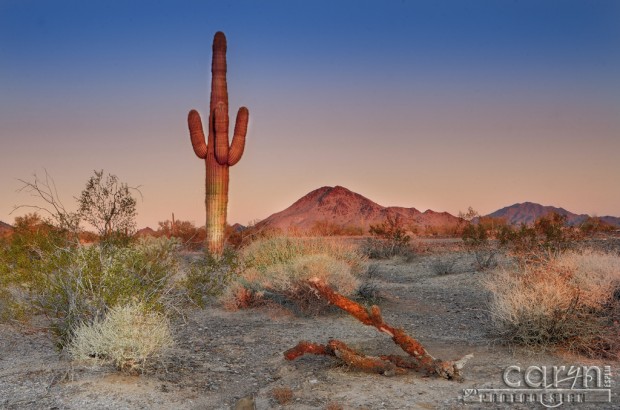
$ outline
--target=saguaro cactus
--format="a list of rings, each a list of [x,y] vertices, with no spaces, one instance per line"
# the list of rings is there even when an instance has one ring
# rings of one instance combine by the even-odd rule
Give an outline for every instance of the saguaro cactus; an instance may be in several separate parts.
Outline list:
[[[229,177],[229,167],[235,165],[240,159],[244,151],[249,114],[247,107],[242,107],[238,110],[232,143],[229,147],[229,135],[228,96],[226,74],[227,70],[226,55],[227,44],[225,35],[221,32],[216,32],[213,42],[211,95],[208,128],[208,138],[206,143],[200,114],[195,110],[190,110],[188,117],[188,122],[191,141],[195,154],[200,158],[205,160],[206,168],[206,248],[212,253],[218,255],[222,253],[224,245],[224,236],[227,212]]]

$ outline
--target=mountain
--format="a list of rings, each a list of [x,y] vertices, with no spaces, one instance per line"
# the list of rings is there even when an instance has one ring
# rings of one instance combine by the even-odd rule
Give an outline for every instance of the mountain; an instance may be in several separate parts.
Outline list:
[[[10,225],[1,221],[0,222],[0,237],[10,234],[12,231],[13,233],[14,228]]]
[[[620,217],[608,216],[604,216],[599,218],[604,222],[617,227],[620,227]]]
[[[566,216],[568,225],[578,225],[587,220],[589,216],[585,214],[578,214],[568,211],[563,208],[559,208],[552,206],[544,206],[536,203],[528,202],[524,202],[511,205],[498,210],[486,216],[489,217],[504,218],[508,223],[516,225],[523,224],[533,224],[535,220],[552,212]],[[620,226],[620,218],[609,216],[599,218],[605,222],[615,226]]]
[[[436,212],[429,210],[422,212],[414,208],[394,207],[384,207],[359,194],[340,186],[331,187],[325,186],[309,193],[298,200],[287,208],[270,216],[257,224],[257,227],[279,228],[285,231],[292,228],[307,231],[314,227],[317,223],[329,223],[345,227],[362,228],[366,233],[371,225],[379,224],[386,220],[387,215],[400,217],[405,226],[425,229],[434,228],[438,229],[455,227],[460,219],[445,212]]]

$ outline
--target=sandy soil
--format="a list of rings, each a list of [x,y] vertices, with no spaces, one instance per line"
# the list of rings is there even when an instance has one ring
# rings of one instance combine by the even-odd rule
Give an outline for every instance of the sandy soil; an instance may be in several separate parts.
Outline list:
[[[217,409],[242,408],[241,403],[251,403],[257,409],[291,408],[302,409],[376,409],[545,408],[539,405],[463,403],[463,389],[504,388],[502,373],[507,366],[517,365],[524,369],[531,365],[612,365],[612,403],[567,405],[567,408],[590,409],[620,408],[619,388],[616,380],[620,364],[585,360],[574,357],[514,350],[494,342],[490,334],[489,318],[483,306],[487,296],[480,284],[481,273],[474,273],[468,256],[461,254],[453,275],[435,276],[431,266],[434,255],[421,256],[412,262],[386,261],[378,263],[373,278],[385,298],[380,304],[387,322],[404,328],[423,343],[431,354],[442,359],[455,359],[474,352],[464,371],[466,379],[463,383],[438,379],[417,373],[394,377],[360,373],[340,365],[328,357],[306,356],[289,363],[281,354],[302,339],[325,343],[331,338],[337,338],[367,354],[401,353],[387,336],[361,324],[345,314],[337,312],[321,318],[299,318],[281,309],[259,309],[229,313],[216,307],[189,312],[185,321],[175,323],[177,345],[161,362],[153,363],[148,374],[138,376],[122,375],[111,369],[73,363],[54,349],[54,343],[45,331],[32,327],[22,328],[0,324],[0,409]],[[273,389],[280,387],[291,389],[293,396],[288,405],[280,406],[272,396]]]

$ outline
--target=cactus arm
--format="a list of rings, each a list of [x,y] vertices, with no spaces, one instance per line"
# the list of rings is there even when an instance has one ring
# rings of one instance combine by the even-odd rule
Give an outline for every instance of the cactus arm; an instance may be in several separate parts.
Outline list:
[[[215,148],[215,158],[220,165],[227,165],[229,155],[228,134],[229,126],[228,107],[223,102],[219,102],[214,111]]]
[[[199,113],[195,110],[191,110],[188,115],[188,124],[190,133],[190,137],[193,148],[196,155],[201,159],[205,159],[208,151],[201,120]]]
[[[241,158],[243,154],[245,146],[245,142],[249,118],[249,110],[245,107],[241,107],[237,114],[234,133],[228,156],[228,165],[231,166],[235,165]]]

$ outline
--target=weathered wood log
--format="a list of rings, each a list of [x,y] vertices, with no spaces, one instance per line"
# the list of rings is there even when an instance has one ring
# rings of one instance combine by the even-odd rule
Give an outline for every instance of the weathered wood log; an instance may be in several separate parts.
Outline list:
[[[448,379],[462,381],[462,370],[465,364],[473,355],[468,355],[456,361],[443,361],[435,358],[414,338],[410,336],[401,328],[392,327],[383,320],[379,307],[375,305],[368,309],[331,289],[326,283],[315,277],[308,282],[326,300],[350,314],[361,322],[391,336],[394,342],[411,356],[407,357],[392,355],[376,357],[369,357],[355,351],[339,340],[331,340],[327,345],[323,345],[307,342],[300,342],[296,347],[285,352],[285,356],[289,361],[307,353],[328,355],[337,357],[354,368],[365,371],[387,375],[404,374],[409,368],[418,371],[422,370],[431,375],[436,375]]]

